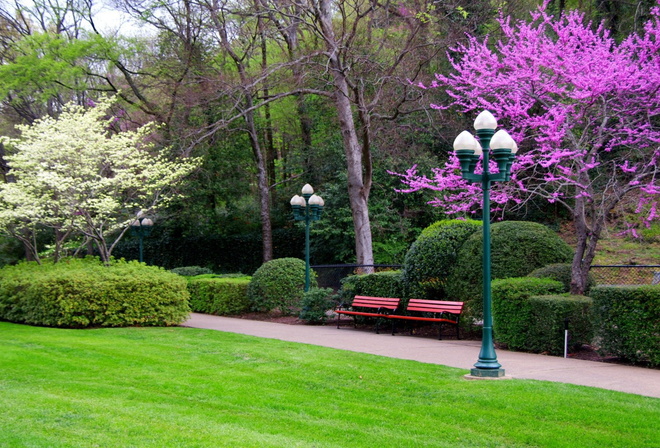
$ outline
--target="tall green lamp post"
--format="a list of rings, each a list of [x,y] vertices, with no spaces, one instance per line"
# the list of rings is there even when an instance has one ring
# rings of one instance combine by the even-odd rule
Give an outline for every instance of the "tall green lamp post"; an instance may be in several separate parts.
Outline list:
[[[483,257],[482,261],[483,279],[483,317],[482,344],[478,360],[470,374],[474,377],[495,378],[504,376],[505,371],[498,362],[494,347],[493,336],[492,302],[491,291],[491,253],[490,230],[490,191],[492,182],[510,180],[511,167],[518,148],[515,142],[506,131],[500,130],[496,132],[497,122],[494,116],[486,110],[479,114],[474,123],[474,127],[478,136],[478,140],[467,130],[458,135],[453,144],[455,152],[460,162],[462,178],[474,183],[480,182],[482,186],[483,198]],[[497,164],[498,172],[492,174],[489,169],[491,150],[493,158]],[[482,155],[482,173],[475,173],[475,168]]]
[[[305,283],[304,292],[309,291],[310,285],[310,222],[319,220],[323,211],[324,202],[322,198],[315,194],[311,185],[307,184],[302,188],[302,196],[295,195],[290,201],[293,211],[294,219],[298,221],[305,221]]]
[[[137,219],[131,223],[131,232],[133,235],[138,237],[139,243],[139,262],[143,262],[143,239],[151,234],[153,226],[153,222],[151,219],[143,217],[141,212],[137,214]]]

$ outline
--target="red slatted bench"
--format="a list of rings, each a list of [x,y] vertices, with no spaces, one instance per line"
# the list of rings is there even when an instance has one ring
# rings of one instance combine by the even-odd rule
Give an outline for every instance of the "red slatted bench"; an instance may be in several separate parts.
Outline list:
[[[345,315],[352,316],[355,324],[355,316],[361,316],[379,318],[387,318],[391,317],[393,312],[398,308],[400,302],[400,298],[387,298],[363,296],[355,296],[349,308],[341,304],[334,310],[337,315],[337,328],[339,328],[340,319],[341,315]],[[379,333],[379,322],[377,319],[376,324],[376,333]]]
[[[410,299],[406,308],[406,315],[389,315],[388,318],[393,319],[392,332],[394,335],[396,320],[418,321],[438,323],[439,327],[439,339],[441,339],[443,324],[451,324],[456,326],[456,336],[459,340],[459,321],[463,308],[463,302],[430,300],[414,299]]]

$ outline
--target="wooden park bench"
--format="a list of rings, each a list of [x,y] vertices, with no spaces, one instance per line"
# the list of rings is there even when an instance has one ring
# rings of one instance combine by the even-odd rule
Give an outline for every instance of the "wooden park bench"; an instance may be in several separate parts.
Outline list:
[[[379,333],[380,318],[387,318],[391,317],[398,307],[400,302],[400,298],[387,298],[363,296],[355,296],[349,308],[341,304],[334,310],[337,315],[337,328],[339,328],[340,320],[341,315],[348,315],[353,317],[354,324],[357,324],[355,317],[359,316],[377,318],[375,332]]]
[[[439,339],[442,339],[442,328],[443,324],[448,324],[455,325],[456,329],[456,336],[459,340],[459,322],[463,307],[463,302],[430,300],[414,299],[410,299],[406,308],[406,314],[402,315],[396,314],[386,316],[392,320],[392,335],[396,330],[396,320],[418,321],[434,323],[438,323],[439,329]]]

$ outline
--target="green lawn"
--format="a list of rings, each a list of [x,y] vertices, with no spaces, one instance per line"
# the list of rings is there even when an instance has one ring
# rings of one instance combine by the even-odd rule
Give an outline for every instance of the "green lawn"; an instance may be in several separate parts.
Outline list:
[[[149,328],[69,330],[30,327],[0,322],[0,447],[316,447],[580,447],[660,447],[660,400],[610,391],[539,381],[467,381],[463,370],[318,347],[205,330],[181,328]]]

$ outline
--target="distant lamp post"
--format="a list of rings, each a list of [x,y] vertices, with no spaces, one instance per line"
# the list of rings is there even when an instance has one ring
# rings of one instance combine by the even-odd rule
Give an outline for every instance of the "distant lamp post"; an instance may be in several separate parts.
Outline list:
[[[490,190],[492,182],[510,180],[511,167],[518,149],[517,145],[505,130],[495,131],[497,124],[495,117],[487,110],[479,114],[474,123],[474,127],[478,136],[478,140],[467,131],[463,131],[454,141],[454,150],[460,162],[462,178],[474,183],[481,182],[483,195],[483,257],[482,261],[483,279],[483,322],[481,351],[477,362],[471,370],[471,377],[504,377],[505,371],[497,361],[493,340],[493,330],[491,284],[491,252],[490,229]],[[490,173],[489,162],[491,147],[493,157],[497,163],[498,173]],[[474,172],[481,155],[482,161],[483,173],[478,175]]]
[[[304,292],[309,291],[310,285],[310,222],[319,220],[323,212],[324,202],[322,198],[315,194],[311,185],[307,184],[302,189],[302,196],[295,195],[290,201],[293,211],[294,219],[298,221],[305,221],[305,283]]]
[[[151,219],[143,217],[141,212],[137,215],[137,219],[131,223],[131,233],[138,237],[139,243],[139,262],[143,262],[143,239],[151,234],[153,226],[153,222]]]

